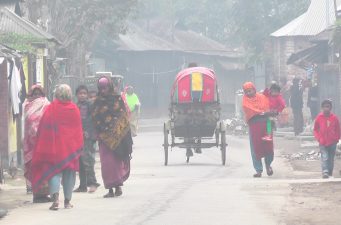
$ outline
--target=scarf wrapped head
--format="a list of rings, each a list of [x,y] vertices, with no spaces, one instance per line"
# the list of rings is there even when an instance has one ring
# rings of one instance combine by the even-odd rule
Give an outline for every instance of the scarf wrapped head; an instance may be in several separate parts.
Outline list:
[[[244,91],[249,89],[253,89],[256,90],[256,89],[255,85],[251,82],[246,82],[245,84],[244,82],[243,89]]]
[[[256,92],[255,96],[251,97],[244,95],[243,100],[243,108],[245,116],[247,122],[252,118],[257,115],[259,115],[265,112],[269,111],[269,102],[268,98],[264,95]],[[243,85],[243,87],[244,91],[249,89],[253,89],[256,90],[255,86],[252,82],[248,82]]]
[[[27,96],[28,101],[33,101],[34,99],[33,94],[35,90],[39,90],[41,92],[42,96],[43,97],[47,96],[46,95],[43,87],[39,84],[36,84],[32,86],[29,91]]]

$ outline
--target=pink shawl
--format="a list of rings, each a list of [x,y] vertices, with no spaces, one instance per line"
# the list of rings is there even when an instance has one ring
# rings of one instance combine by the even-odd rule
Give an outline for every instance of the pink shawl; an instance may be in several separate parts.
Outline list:
[[[37,131],[42,117],[48,105],[50,104],[46,97],[42,97],[32,100],[26,100],[24,104],[24,140],[23,147],[24,151],[25,171],[25,176],[29,181],[31,177],[31,162],[34,148],[36,143],[37,137]]]

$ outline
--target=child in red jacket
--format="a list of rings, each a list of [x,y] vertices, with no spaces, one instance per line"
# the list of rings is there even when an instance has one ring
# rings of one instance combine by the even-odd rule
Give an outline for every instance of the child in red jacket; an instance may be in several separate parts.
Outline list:
[[[322,177],[326,179],[333,175],[334,161],[337,144],[340,138],[340,125],[338,117],[331,112],[332,108],[332,100],[324,100],[322,103],[322,112],[316,118],[314,128],[314,135],[320,146],[321,155]]]
[[[279,85],[277,84],[273,84],[269,87],[271,88],[264,89],[266,90],[262,93],[269,99],[269,103],[270,111],[275,115],[277,115],[283,111],[285,107],[285,101],[281,94],[281,89]],[[263,140],[266,141],[272,141],[272,137],[273,123],[274,118],[271,118],[271,116],[267,122],[267,136],[263,137]]]

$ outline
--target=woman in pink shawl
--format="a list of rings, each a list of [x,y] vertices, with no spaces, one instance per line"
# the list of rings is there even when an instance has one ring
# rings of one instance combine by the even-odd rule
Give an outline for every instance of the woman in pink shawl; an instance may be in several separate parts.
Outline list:
[[[31,180],[32,176],[31,165],[33,153],[37,138],[37,131],[42,117],[49,103],[46,97],[42,86],[38,85],[33,85],[30,90],[27,98],[24,104],[24,145],[23,143],[24,149],[25,174],[27,185],[27,192],[31,194]],[[48,188],[46,183],[39,192],[33,195],[33,203],[41,203],[50,201],[50,198],[48,196]]]

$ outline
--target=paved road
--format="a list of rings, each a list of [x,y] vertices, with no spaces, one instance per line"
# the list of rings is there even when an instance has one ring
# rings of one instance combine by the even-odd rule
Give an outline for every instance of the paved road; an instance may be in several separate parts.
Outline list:
[[[229,137],[228,160],[227,166],[221,166],[220,153],[217,149],[206,150],[202,155],[196,155],[187,166],[185,162],[185,150],[174,149],[170,154],[169,167],[163,166],[162,132],[143,132],[136,138],[132,166],[132,173],[130,178],[123,188],[124,194],[121,198],[104,199],[105,190],[101,188],[94,194],[74,194],[73,201],[75,208],[71,210],[60,209],[57,213],[48,210],[49,204],[43,204],[37,205],[29,204],[22,208],[12,211],[0,224],[7,225],[61,225],[92,225],[96,224],[131,225],[234,225],[263,225],[282,224],[283,215],[286,199],[289,193],[288,182],[289,167],[276,158],[275,168],[285,168],[280,171],[276,170],[273,178],[263,178],[257,181],[251,177],[253,173],[249,153],[247,139]],[[266,193],[271,189],[282,193],[275,197]]]

